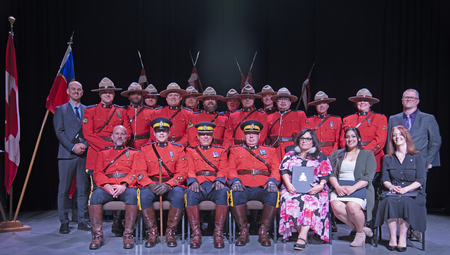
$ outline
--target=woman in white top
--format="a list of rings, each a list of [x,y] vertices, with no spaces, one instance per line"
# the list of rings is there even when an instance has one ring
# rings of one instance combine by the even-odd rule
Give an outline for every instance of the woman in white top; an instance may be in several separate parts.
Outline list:
[[[330,175],[329,182],[332,186],[330,197],[331,206],[336,217],[357,231],[354,241],[349,245],[354,246],[360,246],[364,245],[366,236],[373,236],[372,230],[364,226],[365,218],[363,210],[367,210],[367,221],[372,220],[372,211],[374,203],[374,189],[372,185],[372,181],[377,167],[375,158],[372,152],[361,148],[361,137],[358,129],[354,127],[349,127],[345,132],[345,148],[334,151],[330,158],[333,167],[333,171]],[[366,187],[366,198],[345,197],[356,191]],[[355,181],[354,185],[348,186],[341,186],[338,182],[342,180]]]

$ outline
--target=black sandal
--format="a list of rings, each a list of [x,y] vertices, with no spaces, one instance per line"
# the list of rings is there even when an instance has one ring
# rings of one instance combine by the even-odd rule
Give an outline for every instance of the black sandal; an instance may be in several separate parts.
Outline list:
[[[302,251],[303,250],[308,246],[308,242],[304,239],[302,238],[298,238],[298,240],[301,240],[305,242],[304,244],[300,244],[296,243],[294,245],[294,250],[298,250]]]

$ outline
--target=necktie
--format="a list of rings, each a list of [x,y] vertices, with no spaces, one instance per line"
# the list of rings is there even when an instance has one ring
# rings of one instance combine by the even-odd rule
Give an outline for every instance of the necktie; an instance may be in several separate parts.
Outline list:
[[[406,124],[407,129],[410,130],[411,128],[411,119],[409,115],[407,115],[407,119]]]
[[[80,125],[81,123],[81,118],[80,114],[78,110],[78,107],[73,108],[75,109],[77,120]]]

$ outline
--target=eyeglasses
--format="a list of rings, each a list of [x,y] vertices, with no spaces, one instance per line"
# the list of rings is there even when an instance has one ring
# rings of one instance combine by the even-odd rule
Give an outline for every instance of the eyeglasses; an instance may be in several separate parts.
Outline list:
[[[402,99],[409,101],[413,101],[419,99],[415,97],[405,97]]]
[[[309,142],[310,142],[314,139],[310,138],[300,137],[302,138],[299,138],[300,141]]]

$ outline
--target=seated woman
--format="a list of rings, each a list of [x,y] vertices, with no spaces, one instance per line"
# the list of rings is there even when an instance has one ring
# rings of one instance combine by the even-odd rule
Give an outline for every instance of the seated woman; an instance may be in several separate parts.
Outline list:
[[[296,250],[303,250],[308,246],[307,237],[307,233],[311,227],[317,235],[318,234],[322,240],[329,242],[329,224],[327,216],[329,209],[328,192],[327,182],[328,176],[331,171],[331,164],[327,158],[319,149],[319,142],[317,137],[313,130],[309,129],[303,129],[298,135],[294,142],[296,146],[294,151],[289,151],[285,156],[280,166],[281,175],[284,182],[281,192],[281,200],[279,233],[286,239],[294,232],[299,232],[299,236],[294,248]],[[295,188],[292,183],[292,170],[293,166],[303,166],[314,167],[314,180],[309,184],[313,187],[306,193],[297,193]]]
[[[375,227],[381,226],[386,220],[390,234],[390,239],[388,249],[402,252],[406,251],[406,237],[407,230],[410,224],[415,230],[422,232],[426,231],[426,196],[424,191],[420,188],[424,183],[426,179],[426,169],[422,157],[419,152],[415,149],[412,138],[408,130],[403,126],[396,126],[391,130],[391,134],[388,154],[384,159],[382,171],[382,177],[383,185],[387,190],[382,192],[375,223]],[[399,226],[399,239],[397,243],[397,223]]]
[[[354,127],[349,127],[345,132],[344,136],[345,140],[345,148],[334,151],[330,158],[333,166],[333,171],[330,175],[329,181],[332,186],[330,197],[331,206],[336,217],[357,231],[354,241],[349,246],[362,246],[365,242],[366,236],[372,237],[372,230],[364,226],[365,216],[363,210],[367,210],[367,221],[372,220],[372,211],[374,204],[374,190],[372,182],[377,166],[375,158],[372,152],[362,149],[361,144],[361,137],[358,129]],[[361,188],[366,188],[365,198],[355,197],[348,197]],[[340,185],[340,181],[353,181],[354,185]]]

